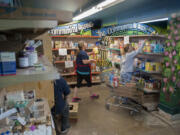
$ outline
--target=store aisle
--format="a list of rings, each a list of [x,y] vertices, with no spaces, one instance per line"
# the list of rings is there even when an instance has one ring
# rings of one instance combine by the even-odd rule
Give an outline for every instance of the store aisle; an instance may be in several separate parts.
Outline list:
[[[79,106],[79,119],[77,123],[72,125],[72,127],[68,134],[69,135],[167,135],[178,135],[178,131],[169,127],[166,126],[168,125],[160,126],[152,126],[148,126],[148,123],[150,123],[155,120],[151,118],[148,119],[152,119],[148,122],[145,122],[146,117],[138,116],[132,117],[127,110],[119,109],[114,109],[108,112],[105,108],[105,99],[109,94],[108,88],[106,86],[102,85],[101,86],[97,85],[98,86],[93,86],[92,89],[98,94],[100,94],[100,99],[96,100],[92,100],[89,98],[89,94],[85,87],[81,89],[80,88],[79,95],[82,99]]]

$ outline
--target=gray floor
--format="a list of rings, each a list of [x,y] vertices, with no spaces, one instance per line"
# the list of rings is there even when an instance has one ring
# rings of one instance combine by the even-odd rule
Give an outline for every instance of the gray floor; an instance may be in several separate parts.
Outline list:
[[[128,111],[123,109],[119,109],[113,108],[109,111],[105,109],[105,98],[109,97],[109,92],[108,88],[104,85],[99,85],[91,87],[95,94],[96,93],[100,95],[100,98],[96,100],[93,100],[89,98],[89,94],[85,87],[79,90],[79,95],[82,99],[82,100],[79,105],[79,119],[77,123],[72,125],[71,129],[68,133],[68,135],[180,135],[180,128],[173,128],[163,123],[163,122],[147,113],[143,113],[139,115],[134,116],[130,116]]]

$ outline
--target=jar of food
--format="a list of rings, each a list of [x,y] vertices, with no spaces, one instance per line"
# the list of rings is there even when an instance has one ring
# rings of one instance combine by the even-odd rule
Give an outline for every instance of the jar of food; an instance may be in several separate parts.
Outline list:
[[[18,66],[21,68],[25,68],[29,67],[29,60],[27,55],[26,52],[22,51],[19,53],[18,62]]]
[[[29,62],[29,66],[34,66],[34,63],[35,65],[38,61],[38,58],[37,53],[34,49],[34,47],[26,47],[26,50]]]

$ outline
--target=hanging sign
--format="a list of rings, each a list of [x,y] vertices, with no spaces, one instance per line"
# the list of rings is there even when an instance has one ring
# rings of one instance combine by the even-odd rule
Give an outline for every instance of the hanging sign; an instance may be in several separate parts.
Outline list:
[[[65,61],[65,68],[70,68],[75,67],[73,65],[73,61]]]
[[[65,48],[61,49],[59,49],[59,55],[64,56],[68,55],[67,54],[67,49]]]
[[[124,39],[124,45],[129,44],[129,36],[125,36]]]
[[[145,24],[135,23],[131,23],[133,24],[120,25],[105,27],[98,30],[93,30],[92,33],[93,36],[105,36],[109,35],[113,36],[126,35],[135,35],[150,34],[155,33],[155,29]]]
[[[84,31],[82,30],[86,30],[86,31],[93,27],[95,25],[91,22],[87,22],[86,20],[86,22],[82,22],[70,24],[59,26],[58,26],[55,28],[49,31],[50,34],[53,35],[66,35],[74,33],[78,33],[78,31],[80,36],[81,34],[80,32]]]

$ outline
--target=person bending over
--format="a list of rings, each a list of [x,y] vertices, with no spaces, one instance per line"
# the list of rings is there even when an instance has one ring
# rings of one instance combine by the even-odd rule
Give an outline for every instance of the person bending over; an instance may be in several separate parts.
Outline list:
[[[55,123],[57,133],[59,134],[59,133],[63,134],[67,133],[70,127],[69,120],[69,106],[67,100],[68,95],[70,94],[70,90],[68,85],[66,81],[65,81],[63,77],[60,77],[60,79],[54,81],[54,96],[55,106],[51,109]],[[58,126],[59,122],[58,120],[60,116],[61,118],[61,131],[60,133],[59,128]]]

